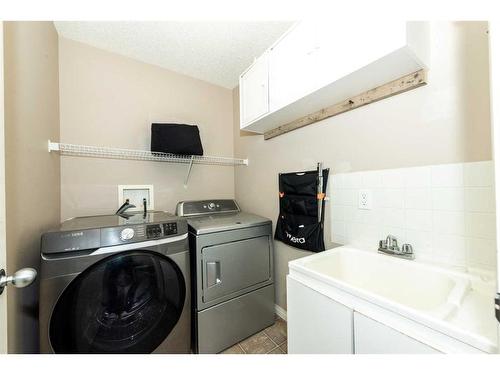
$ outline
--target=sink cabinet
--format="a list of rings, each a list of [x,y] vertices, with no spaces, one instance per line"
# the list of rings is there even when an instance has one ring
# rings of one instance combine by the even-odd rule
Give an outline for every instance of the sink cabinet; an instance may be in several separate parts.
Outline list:
[[[288,277],[287,281],[288,329],[288,353],[293,354],[429,354],[440,353],[439,351],[392,328],[376,321],[308,287],[295,279]]]
[[[478,275],[462,273],[426,264],[389,257],[349,246],[345,246],[290,261],[287,280],[288,353],[372,354],[471,353],[497,353],[496,321],[491,308],[494,285]]]
[[[292,278],[287,278],[287,299],[288,353],[293,354],[353,354],[353,310],[311,289]]]
[[[365,316],[357,312],[354,312],[354,352],[357,354],[436,354],[440,352],[431,347],[416,340],[390,327]]]

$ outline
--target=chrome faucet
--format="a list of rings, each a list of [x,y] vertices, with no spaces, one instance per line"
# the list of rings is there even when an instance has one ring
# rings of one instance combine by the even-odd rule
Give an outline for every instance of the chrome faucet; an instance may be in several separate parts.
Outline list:
[[[413,260],[414,258],[413,247],[409,244],[403,244],[402,248],[399,248],[397,238],[394,236],[389,234],[385,240],[380,240],[379,245],[378,252],[388,255],[399,257],[406,259]]]

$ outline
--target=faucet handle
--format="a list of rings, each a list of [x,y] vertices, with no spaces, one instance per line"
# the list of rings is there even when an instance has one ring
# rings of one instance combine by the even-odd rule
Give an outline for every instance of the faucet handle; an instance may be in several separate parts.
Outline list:
[[[379,243],[379,249],[387,249],[387,241],[385,240],[380,240]]]
[[[402,253],[407,254],[413,254],[413,249],[411,244],[403,244],[402,247]]]
[[[387,248],[391,249],[396,248],[398,248],[397,238],[396,237],[392,235],[388,235],[386,239],[386,244]]]

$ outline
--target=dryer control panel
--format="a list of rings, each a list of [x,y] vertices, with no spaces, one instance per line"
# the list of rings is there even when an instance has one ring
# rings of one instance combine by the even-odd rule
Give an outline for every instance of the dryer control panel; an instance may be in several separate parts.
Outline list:
[[[176,210],[176,214],[183,217],[188,216],[204,215],[208,215],[216,213],[225,213],[240,212],[239,206],[237,204],[235,200],[229,199],[216,199],[214,200],[186,201],[180,202],[177,205]]]

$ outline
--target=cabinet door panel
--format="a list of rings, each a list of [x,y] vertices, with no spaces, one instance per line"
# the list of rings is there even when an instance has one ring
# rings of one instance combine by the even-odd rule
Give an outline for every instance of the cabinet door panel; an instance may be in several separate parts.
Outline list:
[[[389,21],[381,23],[380,21],[364,21],[357,23],[350,21],[327,22],[320,22],[316,24],[317,42],[317,49],[315,53],[315,80],[318,89],[328,84],[348,75],[386,55],[406,45],[406,23],[402,21]]]
[[[269,112],[269,99],[268,54],[266,53],[261,56],[247,72],[241,76],[240,83],[240,90],[241,116],[240,127],[243,127],[256,119]]]
[[[293,354],[353,354],[353,349],[353,316],[353,311],[345,306],[317,292],[288,276],[287,281],[287,314],[288,336],[288,353]]]
[[[270,96],[270,110],[274,111],[283,107],[299,99],[313,91],[315,88],[314,75],[314,54],[316,46],[316,32],[313,23],[303,21],[293,28],[270,52],[269,62]]]
[[[435,354],[440,352],[435,349],[412,338],[392,328],[365,316],[357,312],[354,312],[354,337],[355,335],[354,349],[356,354]]]

